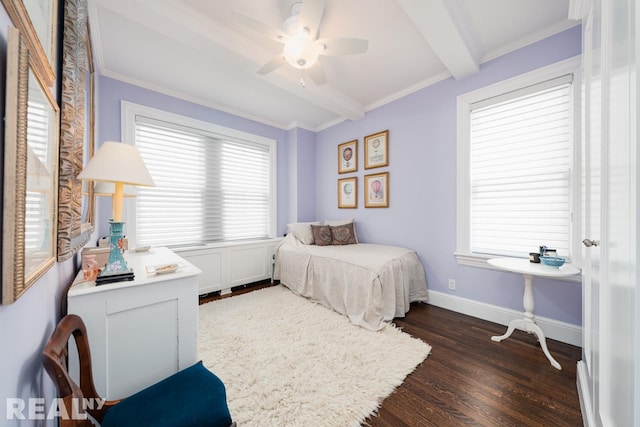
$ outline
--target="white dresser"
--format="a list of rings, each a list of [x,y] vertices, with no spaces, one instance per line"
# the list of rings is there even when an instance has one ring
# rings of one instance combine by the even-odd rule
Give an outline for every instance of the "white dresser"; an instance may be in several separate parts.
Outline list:
[[[181,370],[197,362],[198,295],[198,278],[201,270],[166,248],[153,248],[148,252],[126,252],[125,258],[135,274],[135,280],[112,283],[96,286],[94,282],[83,282],[81,271],[67,293],[68,313],[80,315],[86,325],[90,344],[95,385],[102,397],[109,399],[124,398]],[[180,267],[174,272],[163,274],[147,273],[148,267],[176,263]],[[77,354],[74,346],[70,346],[70,372],[77,379]]]

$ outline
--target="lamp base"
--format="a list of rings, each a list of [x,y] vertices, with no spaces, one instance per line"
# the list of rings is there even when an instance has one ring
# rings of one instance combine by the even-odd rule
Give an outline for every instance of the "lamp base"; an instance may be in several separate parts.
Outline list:
[[[97,286],[105,284],[123,281],[133,281],[135,276],[132,269],[130,272],[126,273],[102,274],[97,277],[95,281],[96,285]]]
[[[121,247],[120,247],[123,237],[123,230],[125,222],[109,220],[110,228],[110,250],[108,262],[105,267],[96,279],[96,285],[121,281],[130,281],[134,279],[134,273],[128,266],[122,254]]]

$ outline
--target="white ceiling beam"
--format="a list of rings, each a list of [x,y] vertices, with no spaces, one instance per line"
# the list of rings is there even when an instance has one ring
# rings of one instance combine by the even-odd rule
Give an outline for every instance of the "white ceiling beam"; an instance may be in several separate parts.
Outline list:
[[[474,42],[474,40],[463,12],[457,0],[397,0],[398,3],[429,45],[455,79],[460,79],[475,73],[479,70],[480,53]]]

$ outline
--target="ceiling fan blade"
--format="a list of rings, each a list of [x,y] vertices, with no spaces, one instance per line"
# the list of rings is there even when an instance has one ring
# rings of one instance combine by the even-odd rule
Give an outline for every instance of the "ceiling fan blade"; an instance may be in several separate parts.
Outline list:
[[[311,67],[305,70],[305,71],[318,87],[326,83],[326,77],[322,66],[319,61]]]
[[[368,49],[369,40],[349,38],[325,38],[316,40],[315,44],[324,44],[324,50],[319,53],[322,55],[333,56],[337,55],[354,54],[365,53]]]
[[[232,10],[231,16],[233,20],[254,31],[264,36],[283,43],[289,38],[284,32],[277,28],[262,22],[237,10]]]
[[[264,75],[269,73],[273,71],[286,63],[286,61],[283,55],[278,55],[272,59],[264,65],[258,70],[257,71],[258,74]]]
[[[326,0],[304,0],[300,11],[299,22],[300,27],[308,27],[311,38],[314,39],[317,35],[320,24],[325,8]]]

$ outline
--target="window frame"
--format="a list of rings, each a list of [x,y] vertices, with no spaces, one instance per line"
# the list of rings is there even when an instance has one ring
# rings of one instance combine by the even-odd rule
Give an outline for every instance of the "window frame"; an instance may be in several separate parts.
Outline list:
[[[277,141],[273,139],[204,121],[127,101],[121,101],[121,120],[122,126],[121,134],[122,142],[135,146],[136,122],[136,117],[141,116],[189,128],[201,130],[216,138],[264,145],[269,148],[270,164],[270,191],[271,197],[269,205],[270,218],[268,238],[275,238],[277,228]],[[130,246],[136,247],[136,198],[130,198],[125,205],[125,216],[127,223],[127,235]],[[218,245],[232,242],[214,242],[210,245]],[[196,245],[200,248],[209,246],[208,244]],[[255,240],[265,240],[261,238]]]
[[[568,74],[573,74],[572,99],[572,161],[573,165],[570,179],[571,219],[569,245],[572,264],[580,266],[581,262],[581,245],[576,237],[581,235],[582,180],[581,155],[581,55],[572,58],[457,96],[457,168],[456,245],[455,256],[459,265],[463,265],[493,269],[486,261],[496,255],[473,253],[470,246],[471,238],[471,209],[470,164],[471,149],[470,142],[470,115],[473,104],[485,100]]]

